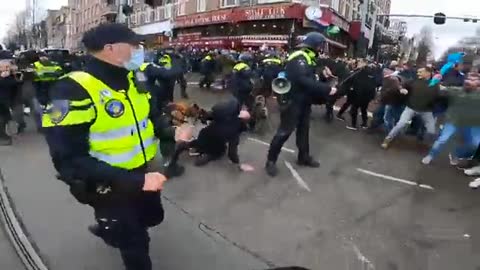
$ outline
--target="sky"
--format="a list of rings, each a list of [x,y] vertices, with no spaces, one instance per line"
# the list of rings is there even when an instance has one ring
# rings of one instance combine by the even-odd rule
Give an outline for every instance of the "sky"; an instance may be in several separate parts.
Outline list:
[[[9,28],[9,24],[12,24],[14,21],[16,13],[22,11],[25,7],[25,0],[0,0],[0,1],[4,1],[9,3],[0,5],[0,42],[5,37],[7,33],[6,33]],[[68,4],[68,0],[37,0],[38,6],[44,10],[49,9],[57,9],[64,5]]]
[[[443,52],[462,38],[475,35],[475,31],[480,25],[480,4],[479,0],[392,0],[391,14],[412,14],[433,15],[434,13],[441,12],[448,16],[471,17],[479,17],[479,23],[465,22],[462,20],[447,20],[445,25],[435,25],[432,18],[401,18],[407,22],[408,28],[407,36],[412,36],[420,31],[423,26],[427,25],[432,27],[435,45],[434,54],[437,59]]]

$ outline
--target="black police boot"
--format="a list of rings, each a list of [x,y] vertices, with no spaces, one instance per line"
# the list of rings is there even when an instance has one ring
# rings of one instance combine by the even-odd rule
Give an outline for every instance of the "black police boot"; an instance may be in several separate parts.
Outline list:
[[[12,145],[12,139],[8,134],[7,136],[6,129],[6,125],[2,125],[0,122],[0,146],[7,146]]]
[[[267,161],[266,166],[265,164],[265,169],[266,171],[269,176],[274,177],[278,174],[278,169],[275,163],[276,162],[271,161]]]
[[[99,224],[95,224],[93,225],[89,225],[88,228],[89,232],[93,234],[93,235],[97,237],[102,238],[102,230],[101,226],[97,225]]]
[[[202,154],[196,158],[195,162],[195,166],[199,166],[198,167],[204,166],[212,160],[212,158],[208,155],[206,154]]]
[[[13,144],[12,139],[13,138],[6,136],[8,137],[0,137],[0,146],[9,146]]]
[[[18,124],[18,134],[20,134],[24,132],[26,128],[26,123],[22,122]]]
[[[316,168],[320,167],[320,163],[312,158],[313,157],[307,157],[309,158],[299,159],[297,160],[297,164],[300,166],[315,168]]]

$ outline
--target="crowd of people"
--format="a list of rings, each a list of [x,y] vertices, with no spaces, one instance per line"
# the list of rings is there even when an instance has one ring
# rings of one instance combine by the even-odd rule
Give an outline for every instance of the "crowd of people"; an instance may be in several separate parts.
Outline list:
[[[82,38],[89,55],[74,55],[69,64],[52,61],[46,53],[37,53],[18,71],[19,58],[6,51],[1,52],[0,59],[0,142],[4,145],[12,145],[12,134],[24,131],[23,107],[26,103],[35,117],[38,129],[44,132],[58,177],[68,184],[71,192],[79,202],[91,205],[95,209],[96,225],[89,227],[90,231],[110,245],[120,249],[127,269],[151,269],[147,228],[159,224],[163,219],[163,209],[158,195],[166,178],[181,176],[184,170],[179,161],[181,152],[189,151],[196,156],[195,165],[202,166],[225,155],[242,171],[252,171],[252,166],[242,163],[238,153],[239,139],[242,132],[254,130],[259,117],[267,117],[265,99],[275,97],[280,111],[280,123],[271,141],[265,164],[266,173],[272,177],[278,174],[276,163],[282,147],[295,130],[299,165],[309,167],[321,166],[310,153],[309,140],[311,105],[325,105],[325,121],[347,121],[343,114],[350,108],[349,130],[365,129],[370,132],[386,132],[381,148],[387,149],[404,130],[433,146],[421,162],[427,165],[433,161],[450,138],[457,133],[460,138],[450,156],[450,164],[464,169],[467,175],[480,175],[480,166],[475,167],[480,143],[480,118],[476,112],[480,95],[479,61],[472,62],[467,70],[461,53],[451,54],[441,66],[404,64],[393,61],[385,65],[364,59],[333,58],[321,52],[326,39],[320,33],[311,33],[292,51],[270,49],[233,51],[224,49],[213,50],[168,48],[146,53],[137,36],[124,25],[106,24],[92,29]],[[232,95],[227,101],[216,104],[211,109],[204,109],[190,101],[174,101],[175,84],[179,84],[183,100],[189,99],[186,77],[187,72],[201,73],[200,88],[212,88],[219,73],[220,88],[231,91]],[[156,155],[158,138],[161,152],[167,161],[163,173],[149,171],[148,164]],[[194,140],[191,135],[191,129],[184,126],[191,118],[206,124]],[[35,88],[35,98],[26,102],[22,98],[22,85],[28,82]],[[480,186],[480,178],[469,183],[471,187]],[[335,104],[341,104],[341,108],[335,113]],[[263,113],[256,114],[257,104]],[[114,231],[120,222],[124,227]],[[360,126],[357,119],[359,111],[361,115]],[[374,116],[368,120],[369,109]],[[118,211],[119,201],[123,211]]]

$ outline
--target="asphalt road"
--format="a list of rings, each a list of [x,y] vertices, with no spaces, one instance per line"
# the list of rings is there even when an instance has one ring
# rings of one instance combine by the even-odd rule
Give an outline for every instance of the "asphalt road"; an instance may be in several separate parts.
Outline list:
[[[280,173],[276,178],[267,177],[263,170],[268,143],[278,122],[274,108],[265,134],[245,134],[240,147],[240,159],[251,164],[257,169],[250,173],[240,173],[226,160],[220,160],[200,169],[192,166],[192,160],[186,156],[181,159],[187,166],[186,174],[181,178],[170,181],[164,192],[167,215],[166,222],[152,231],[152,256],[155,265],[161,269],[266,269],[266,264],[279,266],[296,265],[317,269],[349,269],[423,270],[480,269],[478,228],[480,224],[479,195],[467,187],[469,179],[455,169],[448,166],[446,156],[442,156],[429,167],[419,163],[426,149],[411,139],[401,140],[386,152],[379,147],[382,136],[346,130],[341,122],[326,124],[323,120],[323,110],[314,107],[311,128],[311,152],[320,159],[322,166],[318,169],[299,168],[295,165],[296,151],[293,135],[287,143],[279,161]],[[121,263],[117,252],[109,249],[86,232],[86,227],[92,220],[92,211],[74,202],[63,184],[55,180],[45,144],[39,135],[28,133],[17,138],[13,147],[0,148],[0,165],[5,171],[7,183],[28,230],[53,269],[119,269]],[[209,106],[227,96],[218,91],[199,90],[191,83],[189,90],[191,98],[204,106]]]
[[[24,269],[23,265],[17,255],[5,231],[3,226],[0,225],[0,269],[20,270]]]

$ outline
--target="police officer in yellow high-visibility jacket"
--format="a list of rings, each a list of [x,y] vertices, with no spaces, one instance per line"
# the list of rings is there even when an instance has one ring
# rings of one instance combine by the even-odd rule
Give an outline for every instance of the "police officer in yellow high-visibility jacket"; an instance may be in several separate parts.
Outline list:
[[[147,80],[147,84],[146,86],[149,91],[154,99],[155,102],[159,108],[163,108],[167,103],[173,101],[173,89],[175,81],[178,77],[182,75],[182,70],[180,66],[167,67],[155,64],[156,63],[143,63],[138,72],[142,72],[146,76]]]
[[[53,84],[57,81],[59,77],[63,75],[63,70],[56,62],[50,61],[48,57],[44,52],[38,52],[39,60],[33,63],[34,76],[33,86],[35,90],[35,98],[33,101],[33,111],[36,124],[40,130],[41,124],[41,116],[44,108],[48,102],[49,98],[49,90]]]
[[[336,93],[336,89],[318,80],[318,77],[315,72],[317,67],[316,60],[319,51],[325,42],[325,37],[316,31],[308,34],[300,45],[298,49],[290,54],[285,64],[286,77],[291,83],[291,89],[286,96],[287,101],[280,112],[280,123],[276,133],[272,139],[268,153],[266,165],[266,171],[268,175],[273,176],[277,174],[276,162],[283,146],[295,129],[296,131],[296,142],[298,149],[298,157],[297,164],[301,166],[312,167],[316,168],[320,166],[319,162],[314,159],[310,154],[309,143],[309,127],[312,101],[319,97],[325,98]]]
[[[253,60],[253,56],[248,53],[243,53],[239,55],[238,61],[233,68],[231,83],[231,89],[233,94],[237,99],[241,106],[246,106],[251,109],[253,101],[252,93],[253,87],[252,79],[253,75],[250,65]]]
[[[164,214],[161,202],[160,191],[169,173],[149,172],[147,166],[157,153],[159,139],[173,137],[175,132],[172,126],[161,126],[160,114],[151,103],[148,91],[137,86],[133,70],[138,69],[143,62],[143,48],[138,45],[139,37],[124,24],[102,24],[86,32],[82,42],[93,57],[87,64],[84,71],[70,73],[60,80],[51,90],[51,101],[48,106],[43,122],[52,160],[62,180],[69,184],[71,193],[82,203],[86,203],[94,207],[97,224],[89,227],[90,232],[101,238],[108,244],[119,249],[126,269],[131,270],[151,270],[152,266],[149,254],[149,237],[147,229],[162,222]]]
[[[282,71],[283,67],[282,61],[277,56],[275,52],[269,52],[266,56],[261,62],[260,69],[260,74],[263,80],[262,90],[261,94],[265,96],[271,96],[271,86],[272,82],[278,75]]]
[[[63,71],[61,66],[55,62],[49,60],[48,56],[43,52],[39,52],[39,60],[33,63],[34,73],[35,74],[34,81],[34,86],[36,89],[38,101],[45,106],[48,101],[48,89],[57,81],[59,77],[63,75]]]

